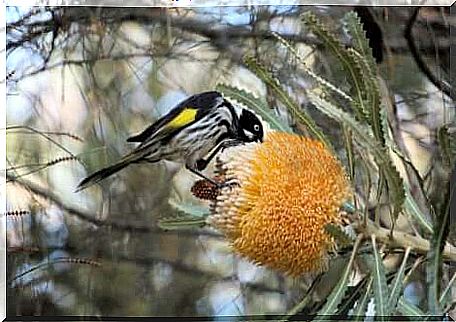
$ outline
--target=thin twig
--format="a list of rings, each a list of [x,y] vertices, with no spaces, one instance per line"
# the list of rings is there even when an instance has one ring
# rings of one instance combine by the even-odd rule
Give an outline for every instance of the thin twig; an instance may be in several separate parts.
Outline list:
[[[164,14],[158,10],[139,10],[134,8],[126,9],[116,9],[112,8],[99,10],[95,13],[86,8],[73,8],[60,13],[58,8],[51,8],[52,15],[51,19],[35,21],[31,19],[27,22],[20,20],[23,31],[18,40],[10,40],[7,44],[8,51],[35,41],[39,38],[52,32],[54,38],[57,31],[62,35],[69,32],[69,26],[73,23],[84,25],[90,24],[92,15],[96,15],[96,19],[101,22],[117,26],[124,22],[132,21],[146,25],[160,24],[174,28],[186,33],[202,36],[208,39],[213,46],[222,50],[226,53],[237,54],[240,48],[232,48],[244,40],[259,40],[274,41],[275,39],[269,31],[253,30],[247,26],[222,25],[221,28],[214,28],[215,22],[209,23],[196,18],[190,18],[176,15]],[[319,39],[303,34],[294,34],[289,33],[279,35],[291,43],[301,43],[321,47],[322,43]],[[400,53],[409,48],[401,43],[394,46],[390,44],[392,51]],[[18,21],[7,25],[7,33],[11,34]],[[299,19],[300,11],[282,16]],[[446,53],[450,44],[443,44],[438,46]],[[47,70],[49,67],[44,56],[45,64],[34,73],[40,72],[43,68]],[[142,55],[147,55],[150,50],[146,50]]]
[[[420,237],[411,235],[397,230],[393,231],[393,236],[391,236],[391,231],[387,229],[374,224],[373,222],[369,220],[367,226],[358,225],[354,228],[368,235],[375,234],[378,241],[387,244],[391,247],[399,247],[403,248],[410,247],[417,253],[422,254],[427,254],[430,249],[430,245],[429,241]],[[456,262],[456,247],[448,243],[447,242],[442,253],[444,258],[453,262]]]
[[[204,276],[204,277],[216,280],[218,282],[228,281],[232,281],[237,278],[236,274],[232,275],[228,275],[224,276],[216,271],[218,270],[212,271],[206,269],[204,270],[195,266],[186,264],[185,263],[164,258],[154,257],[134,257],[119,255],[118,259],[121,260],[134,263],[135,265],[150,266],[159,263],[165,264],[170,266],[177,271],[190,275],[198,276],[199,277]],[[268,292],[273,293],[284,294],[284,290],[268,286],[263,283],[257,282],[243,282],[242,286],[258,292]]]
[[[21,125],[17,125],[19,126],[9,126],[5,129],[9,130],[24,129],[39,135],[43,137],[47,140],[54,144],[61,149],[67,153],[72,157],[76,158],[76,156],[62,145],[58,142],[50,137],[50,136],[45,134],[45,132],[40,131],[33,128],[29,126]],[[80,160],[77,161],[83,164]]]
[[[96,266],[101,266],[101,264],[95,260],[79,258],[65,257],[59,257],[43,263],[39,264],[17,275],[16,275],[11,279],[7,282],[10,284],[19,279],[33,272],[34,271],[41,269],[48,266],[60,263],[65,263],[84,264]]]
[[[222,236],[214,232],[199,230],[197,232],[189,230],[190,231],[183,230],[166,232],[159,228],[143,223],[135,223],[124,221],[118,221],[110,219],[101,220],[96,218],[96,216],[79,209],[67,205],[56,195],[51,191],[43,188],[31,182],[26,181],[22,179],[16,178],[12,175],[7,173],[7,180],[11,182],[19,184],[31,192],[50,201],[55,204],[68,214],[76,217],[84,221],[99,227],[109,227],[113,229],[124,231],[131,231],[144,233],[163,234],[171,234],[173,233],[181,235],[198,236],[206,236],[216,238],[221,238]]]
[[[423,59],[415,43],[413,34],[412,30],[418,16],[421,7],[416,7],[407,24],[406,28],[404,32],[404,36],[407,41],[408,46],[413,57],[418,67],[434,85],[448,96],[454,101],[456,101],[456,90],[450,85],[448,83],[437,78]]]
[[[39,131],[43,134],[50,135],[63,136],[68,137],[77,141],[83,142],[84,140],[76,135],[69,133],[65,132],[51,131]],[[23,127],[21,126],[9,126],[11,127],[6,127],[6,130],[14,130],[14,133],[19,134],[34,134],[27,130],[22,131],[18,129]]]

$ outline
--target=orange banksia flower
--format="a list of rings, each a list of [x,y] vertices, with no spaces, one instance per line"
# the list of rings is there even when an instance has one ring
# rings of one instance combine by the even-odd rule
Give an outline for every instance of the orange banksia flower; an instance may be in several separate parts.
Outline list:
[[[207,222],[225,234],[236,252],[256,263],[296,276],[306,273],[319,272],[325,269],[328,258],[327,254],[334,246],[333,238],[325,231],[325,224],[340,224],[339,209],[343,202],[349,198],[351,189],[342,165],[319,141],[286,133],[270,132],[262,144],[248,144],[235,149],[227,156],[227,160],[218,163],[218,170],[224,175],[225,183],[212,203],[211,212]]]

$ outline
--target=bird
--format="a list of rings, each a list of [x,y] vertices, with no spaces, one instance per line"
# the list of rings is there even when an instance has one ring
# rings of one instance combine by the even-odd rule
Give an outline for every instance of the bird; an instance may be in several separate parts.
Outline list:
[[[218,185],[202,173],[216,154],[227,148],[251,142],[262,142],[264,137],[263,124],[259,117],[252,111],[245,107],[230,102],[219,91],[208,91],[192,95],[179,103],[165,115],[146,128],[142,132],[127,139],[127,142],[140,143],[132,151],[110,166],[103,168],[88,176],[80,182],[75,192],[78,192],[89,187],[118,172],[131,164],[146,163],[155,163],[161,160],[177,161],[184,164],[188,170],[208,181]]]

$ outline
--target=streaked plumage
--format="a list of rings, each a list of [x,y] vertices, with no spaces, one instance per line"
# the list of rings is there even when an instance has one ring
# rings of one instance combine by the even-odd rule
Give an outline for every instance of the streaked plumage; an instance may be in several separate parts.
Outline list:
[[[126,155],[114,164],[98,171],[81,181],[76,191],[84,189],[119,171],[132,163],[155,162],[162,160],[168,160],[181,162],[191,171],[204,177],[199,171],[204,170],[210,160],[218,151],[226,147],[253,141],[263,141],[263,130],[262,123],[255,114],[246,109],[233,105],[218,92],[212,91],[193,95],[180,103],[168,113],[137,135],[129,138],[127,142],[138,142],[139,144],[133,151]],[[213,151],[207,160],[203,158]]]

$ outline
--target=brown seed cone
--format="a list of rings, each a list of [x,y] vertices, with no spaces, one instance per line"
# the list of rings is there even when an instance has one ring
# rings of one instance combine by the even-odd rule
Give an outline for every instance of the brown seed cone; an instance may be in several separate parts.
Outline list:
[[[207,180],[203,179],[195,182],[191,189],[191,193],[196,197],[203,200],[208,200],[212,201],[216,200],[216,199],[220,192],[220,190],[218,186]],[[223,177],[219,176],[217,176],[213,178],[213,180],[218,183],[223,183]]]

